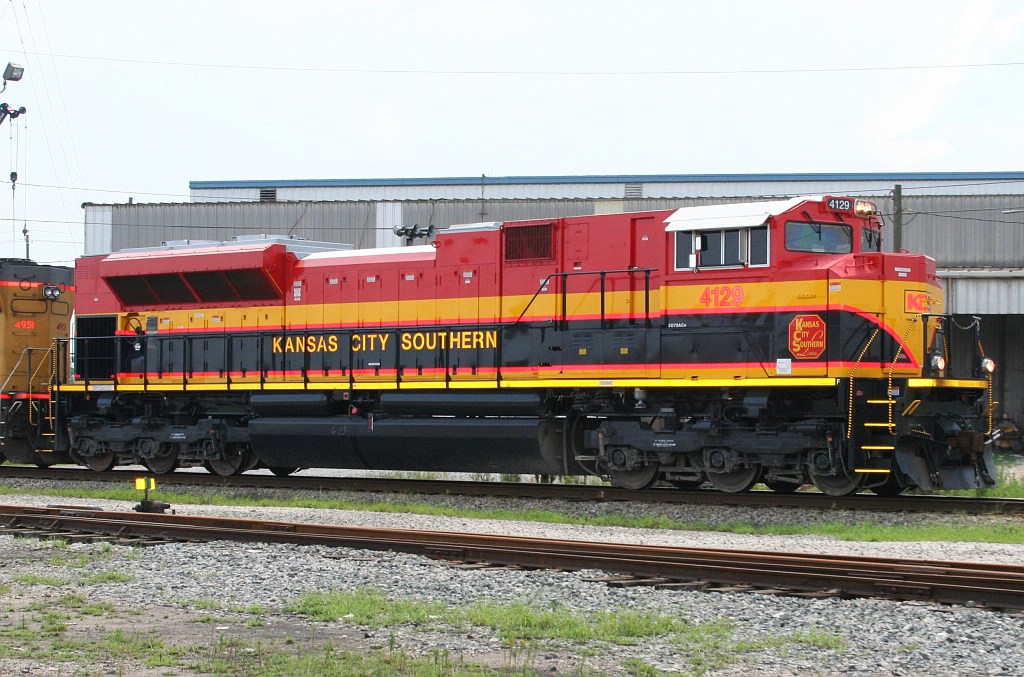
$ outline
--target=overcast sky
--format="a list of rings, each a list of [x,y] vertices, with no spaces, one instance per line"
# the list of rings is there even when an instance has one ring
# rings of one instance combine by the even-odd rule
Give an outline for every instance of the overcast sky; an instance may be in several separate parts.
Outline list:
[[[82,203],[187,201],[189,180],[372,178],[594,174],[941,171],[1024,170],[1024,4],[1013,0],[772,0],[726,1],[488,0],[155,2],[96,0],[9,0],[0,7],[0,67],[9,60],[27,67],[23,80],[9,83],[0,100],[29,112],[0,126],[0,137],[9,146],[0,175],[19,172],[13,202],[8,180],[0,184],[0,256],[24,256],[23,225],[30,229],[33,259],[66,262],[82,252]]]

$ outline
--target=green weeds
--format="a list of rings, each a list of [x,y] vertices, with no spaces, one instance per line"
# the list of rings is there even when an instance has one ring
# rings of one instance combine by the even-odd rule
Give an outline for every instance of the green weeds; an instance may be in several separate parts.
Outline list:
[[[846,643],[839,635],[815,629],[766,638],[738,640],[733,637],[736,628],[724,621],[694,624],[680,617],[621,609],[584,613],[562,608],[542,609],[523,603],[500,604],[492,601],[481,601],[469,607],[453,607],[435,602],[387,599],[380,591],[367,589],[354,592],[313,593],[304,596],[288,610],[322,621],[344,621],[372,627],[391,627],[397,624],[413,625],[418,629],[454,629],[460,632],[492,631],[500,638],[516,666],[532,665],[535,660],[538,642],[552,641],[594,646],[631,646],[653,639],[676,644],[681,660],[687,660],[692,673],[697,674],[728,665],[756,652],[800,646],[841,651],[846,650]],[[653,667],[635,659],[624,664],[630,673],[644,677],[659,674]]]
[[[53,576],[49,576],[34,574],[19,574],[11,577],[10,581],[32,586],[36,585],[58,587],[64,586],[70,583],[69,579]]]

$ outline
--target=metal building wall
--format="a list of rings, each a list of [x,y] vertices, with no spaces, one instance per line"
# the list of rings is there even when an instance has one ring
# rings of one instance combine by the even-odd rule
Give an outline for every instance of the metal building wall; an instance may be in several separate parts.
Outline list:
[[[1024,270],[1018,269],[948,269],[939,271],[946,293],[946,310],[951,313],[962,314],[1024,314]]]
[[[91,222],[94,230],[100,230],[98,219],[90,219],[90,212],[101,213],[109,208],[111,235],[109,240],[110,252],[128,248],[158,246],[164,242],[175,240],[229,240],[236,235],[267,234],[293,234],[310,240],[349,243],[361,248],[376,246],[376,206],[373,202],[273,203],[190,203],[154,204],[86,205],[87,234]],[[95,235],[86,239],[101,244],[103,239]],[[106,253],[87,250],[87,254]]]
[[[996,195],[963,195],[903,196],[903,248],[933,256],[942,267],[990,267],[1003,268],[1024,267],[1024,199],[1021,195],[1000,194]]]

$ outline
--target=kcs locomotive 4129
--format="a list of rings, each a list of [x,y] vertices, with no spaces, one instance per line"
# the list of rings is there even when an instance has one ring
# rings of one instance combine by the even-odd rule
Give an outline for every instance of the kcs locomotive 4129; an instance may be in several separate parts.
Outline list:
[[[238,473],[260,463],[282,474],[299,467],[598,475],[624,487],[711,485],[726,492],[745,491],[758,481],[785,493],[809,481],[827,494],[983,487],[993,485],[991,360],[982,349],[978,319],[945,314],[934,262],[925,255],[881,252],[882,223],[872,202],[829,196],[658,211],[451,226],[429,244],[366,250],[286,238],[258,237],[223,243],[184,243],[80,259],[76,267],[75,338],[49,327],[50,380],[31,389],[50,398],[7,409],[9,436],[31,442],[33,459],[76,461],[98,470],[141,461],[155,473],[201,464],[220,474]],[[19,411],[37,415],[13,422]]]

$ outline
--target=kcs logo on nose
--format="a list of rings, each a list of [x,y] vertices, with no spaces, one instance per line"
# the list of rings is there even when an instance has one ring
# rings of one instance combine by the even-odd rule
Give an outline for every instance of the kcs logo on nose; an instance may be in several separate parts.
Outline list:
[[[910,313],[930,313],[933,300],[927,292],[911,291],[905,291],[905,312]]]

